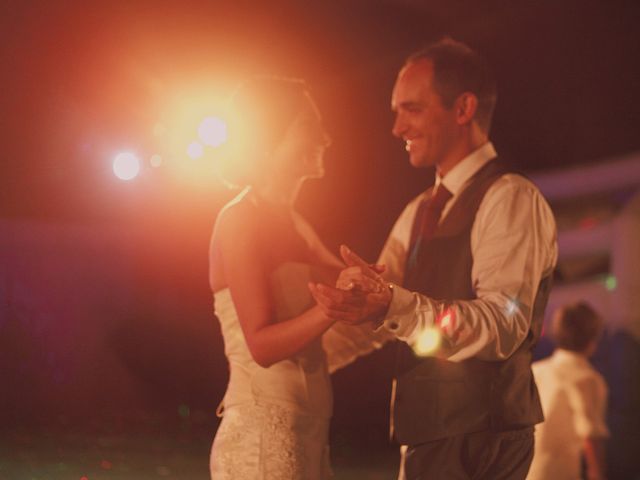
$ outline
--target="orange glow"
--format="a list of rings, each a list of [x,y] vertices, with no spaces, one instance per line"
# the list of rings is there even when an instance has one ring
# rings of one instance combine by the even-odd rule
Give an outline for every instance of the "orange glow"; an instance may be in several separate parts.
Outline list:
[[[186,184],[192,189],[208,190],[214,188],[226,189],[217,174],[216,163],[223,154],[210,147],[205,148],[204,143],[198,138],[198,131],[203,119],[207,117],[226,118],[223,114],[227,100],[235,85],[235,81],[228,85],[213,85],[209,84],[205,86],[187,85],[171,94],[170,91],[163,99],[163,104],[157,118],[157,124],[164,128],[162,136],[156,136],[155,150],[162,158],[162,168],[165,174],[176,182]],[[200,161],[187,161],[196,159]]]
[[[166,127],[160,122],[159,122],[154,126],[153,131],[154,136],[159,137],[163,136],[166,132]]]
[[[138,159],[134,154],[127,152],[121,153],[116,156],[113,162],[113,172],[120,180],[130,180],[136,177],[140,171],[140,163]]]

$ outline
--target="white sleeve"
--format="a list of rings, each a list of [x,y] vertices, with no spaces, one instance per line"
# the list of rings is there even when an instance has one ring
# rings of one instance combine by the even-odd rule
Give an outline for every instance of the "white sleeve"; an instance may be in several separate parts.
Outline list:
[[[322,344],[326,354],[329,371],[331,373],[346,366],[354,361],[359,357],[370,353],[377,349],[381,348],[387,341],[394,339],[394,336],[385,330],[381,329],[374,331],[370,322],[354,326],[337,322],[322,335]]]
[[[533,304],[541,279],[552,272],[557,259],[557,247],[555,221],[549,206],[535,186],[522,177],[508,174],[500,178],[490,187],[480,205],[471,233],[471,248],[473,257],[472,284],[477,297],[473,300],[461,300],[445,303],[395,286],[391,305],[383,325],[400,339],[413,344],[424,329],[447,317],[447,322],[441,325],[442,342],[438,355],[456,362],[471,357],[487,360],[503,360],[515,352],[526,336],[530,326]]]
[[[605,422],[606,407],[607,399],[607,389],[606,382],[598,375],[579,380],[574,386],[575,388],[568,389],[568,396],[574,415],[574,427],[581,439],[593,438],[605,438],[609,436],[609,432]]]

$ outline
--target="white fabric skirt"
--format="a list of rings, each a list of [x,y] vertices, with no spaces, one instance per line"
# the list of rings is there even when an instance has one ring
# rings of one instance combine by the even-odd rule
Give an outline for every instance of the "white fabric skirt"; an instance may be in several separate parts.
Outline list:
[[[302,414],[280,405],[268,404],[251,404],[233,406],[225,410],[213,443],[210,460],[211,480],[326,480],[332,476],[329,460],[328,435],[329,427],[329,419]]]

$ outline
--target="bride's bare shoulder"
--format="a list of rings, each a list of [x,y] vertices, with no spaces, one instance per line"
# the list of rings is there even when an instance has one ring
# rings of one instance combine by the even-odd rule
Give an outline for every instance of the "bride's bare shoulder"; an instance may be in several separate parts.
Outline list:
[[[222,208],[217,217],[214,228],[214,237],[231,235],[234,236],[240,234],[248,234],[252,232],[255,227],[257,218],[257,213],[254,205],[249,200],[243,192]]]

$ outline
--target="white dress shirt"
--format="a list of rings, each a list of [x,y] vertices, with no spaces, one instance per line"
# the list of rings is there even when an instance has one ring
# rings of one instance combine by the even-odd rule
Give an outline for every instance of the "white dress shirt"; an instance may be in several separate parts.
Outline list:
[[[490,361],[507,359],[519,346],[529,331],[533,304],[540,281],[552,272],[557,260],[556,226],[552,211],[536,186],[520,175],[505,174],[493,183],[481,202],[472,228],[470,241],[473,260],[471,279],[477,299],[444,303],[395,285],[391,302],[383,326],[397,337],[411,345],[415,343],[424,329],[437,323],[448,314],[451,321],[441,323],[442,342],[436,355],[454,361],[459,361],[472,357]],[[425,192],[409,203],[395,224],[378,261],[387,266],[386,278],[393,283],[402,283],[413,223],[419,205],[425,196]],[[441,182],[453,195],[442,212],[441,221],[446,217],[473,175],[497,154],[490,141],[462,160],[442,178],[436,177],[436,186]]]
[[[532,368],[538,388],[546,421],[536,426],[534,456],[527,480],[575,480],[580,478],[580,457],[584,441],[588,438],[604,438],[610,436],[605,421],[607,393],[606,383],[600,374],[592,367],[584,356],[567,350],[557,349],[551,357],[534,363]]]

